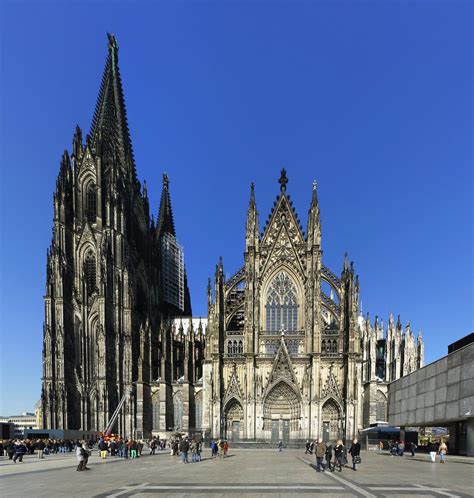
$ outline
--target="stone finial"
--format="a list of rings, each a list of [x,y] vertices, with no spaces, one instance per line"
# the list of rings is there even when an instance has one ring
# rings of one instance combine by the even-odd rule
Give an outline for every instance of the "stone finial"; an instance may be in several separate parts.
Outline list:
[[[279,180],[281,193],[286,191],[286,184],[288,183],[288,179],[286,173],[286,169],[284,168],[282,168],[281,173],[280,179]]]

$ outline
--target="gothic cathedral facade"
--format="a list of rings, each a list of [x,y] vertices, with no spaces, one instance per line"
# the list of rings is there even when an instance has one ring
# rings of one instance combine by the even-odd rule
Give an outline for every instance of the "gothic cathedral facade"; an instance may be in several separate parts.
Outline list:
[[[222,260],[217,264],[213,287],[208,283],[208,318],[193,318],[182,249],[178,242],[173,218],[168,177],[164,174],[161,200],[156,221],[150,211],[147,189],[137,178],[118,63],[118,47],[114,35],[109,35],[108,55],[91,129],[85,140],[77,126],[71,152],[63,153],[54,196],[53,238],[47,254],[43,348],[42,413],[45,429],[105,430],[118,406],[122,406],[112,430],[126,437],[144,438],[179,431],[240,441],[295,441],[318,437],[330,440],[353,437],[359,429],[386,418],[387,383],[423,366],[423,341],[391,316],[385,331],[382,321],[361,316],[359,301],[359,280],[346,256],[340,276],[323,264],[320,215],[316,183],[313,187],[306,232],[302,228],[287,191],[288,180],[284,169],[280,175],[280,190],[266,225],[261,233],[253,184],[246,221],[244,265],[226,281]]]
[[[246,223],[244,265],[225,282],[222,259],[216,269],[214,291],[208,290],[209,316],[203,383],[204,390],[203,429],[214,436],[222,435],[233,440],[289,441],[321,437],[326,440],[354,437],[358,430],[374,422],[386,420],[386,391],[388,381],[399,377],[423,365],[423,347],[421,337],[416,341],[408,326],[404,335],[399,320],[396,327],[391,316],[386,339],[381,322],[376,319],[374,332],[368,316],[364,319],[359,312],[359,280],[346,254],[341,275],[337,275],[324,264],[322,256],[320,212],[315,181],[305,234],[287,192],[287,172],[282,169],[279,193],[264,229],[260,231],[254,188],[252,184]]]

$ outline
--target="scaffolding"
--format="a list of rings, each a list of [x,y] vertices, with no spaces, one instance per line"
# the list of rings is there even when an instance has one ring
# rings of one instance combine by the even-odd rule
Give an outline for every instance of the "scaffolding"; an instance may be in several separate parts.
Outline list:
[[[161,283],[163,300],[167,303],[172,305],[184,312],[184,290],[185,285],[184,278],[184,253],[183,248],[179,244],[174,236],[165,232],[161,238]]]

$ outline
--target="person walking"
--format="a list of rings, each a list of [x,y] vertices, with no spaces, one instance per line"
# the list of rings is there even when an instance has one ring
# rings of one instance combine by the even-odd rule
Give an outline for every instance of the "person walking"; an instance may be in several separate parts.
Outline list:
[[[130,450],[130,458],[132,459],[136,459],[138,455],[138,446],[137,442],[133,440],[131,443]]]
[[[101,460],[102,459],[106,459],[108,447],[107,442],[101,437],[99,440],[98,446],[100,453]]]
[[[36,448],[38,451],[38,458],[40,459],[44,459],[43,452],[44,454],[45,444],[42,440],[38,440],[36,443]]]
[[[305,454],[308,454],[310,451],[310,442],[311,441],[307,440],[305,446]]]
[[[221,440],[219,440],[218,445],[219,456],[221,459],[224,458],[224,442],[221,438]]]
[[[352,457],[352,467],[355,472],[357,470],[356,465],[361,462],[360,461],[360,451],[361,447],[359,442],[358,441],[356,437],[353,441],[351,446],[348,452]]]
[[[201,443],[202,442],[198,441],[196,443],[196,457],[198,462],[202,461],[201,460],[201,449],[202,451]]]
[[[345,448],[343,444],[341,439],[337,440],[336,445],[334,449],[335,457],[335,465],[338,465],[339,469],[338,467],[339,472],[342,472],[342,468],[343,462],[345,455]]]
[[[76,446],[76,456],[78,461],[78,465],[75,471],[79,471],[90,470],[87,466],[87,464],[89,456],[89,452],[87,448],[86,442],[82,442]]]
[[[150,455],[155,455],[156,448],[157,444],[155,438],[153,438],[150,444]]]
[[[417,449],[417,445],[413,442],[411,442],[410,441],[409,446],[411,453],[412,457],[416,456],[415,455],[415,450]]]
[[[227,440],[225,440],[224,443],[224,448],[223,446],[224,453],[224,457],[226,457],[229,449],[229,445]]]
[[[316,464],[316,471],[319,472],[322,470],[324,473],[325,467],[324,469],[323,459],[325,455],[326,451],[326,445],[321,438],[320,438],[316,444],[315,448]]]
[[[429,450],[431,461],[433,463],[435,463],[436,459],[436,454],[437,452],[436,447],[434,442],[430,443]]]
[[[194,438],[193,438],[191,442],[190,448],[192,455],[191,463],[196,463],[197,459],[197,444]]]
[[[378,449],[380,451],[377,451],[381,454],[382,453],[384,448],[384,444],[382,440],[379,442]]]
[[[278,451],[281,452],[282,450],[282,445],[283,447],[282,440],[279,440],[278,447]]]
[[[440,454],[440,462],[441,464],[445,464],[445,460],[447,452],[448,452],[448,448],[445,442],[443,440],[440,445],[438,451],[439,456]]]
[[[15,445],[14,447],[15,453],[13,458],[13,462],[16,463],[17,459],[20,463],[23,463],[23,457],[26,452],[26,447],[22,441],[18,440],[17,440]]]
[[[333,449],[331,444],[328,444],[326,448],[325,457],[326,461],[326,465],[329,470],[329,471],[334,472],[334,466],[331,462],[332,458]]]
[[[189,446],[189,441],[185,438],[183,439],[182,439],[179,445],[179,451],[180,449],[183,464],[189,463],[188,462],[188,453],[190,445]]]

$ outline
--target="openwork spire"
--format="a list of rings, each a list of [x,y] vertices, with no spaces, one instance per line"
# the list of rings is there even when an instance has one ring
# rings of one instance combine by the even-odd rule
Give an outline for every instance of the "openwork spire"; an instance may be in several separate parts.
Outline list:
[[[160,236],[164,233],[168,233],[176,237],[174,222],[173,218],[172,209],[169,191],[169,179],[166,173],[163,176],[163,186],[162,193],[159,210],[157,224],[157,228],[158,236]]]
[[[108,34],[108,54],[95,111],[92,122],[90,134],[92,142],[95,147],[101,146],[102,155],[115,163],[119,163],[123,169],[132,175],[134,180],[136,176],[134,159],[127,119],[124,97],[118,62],[118,45],[114,34]]]

